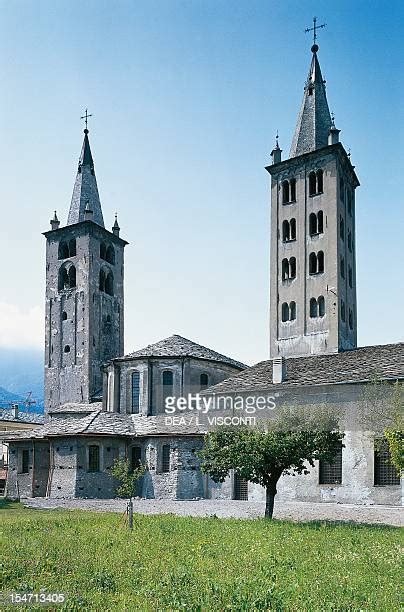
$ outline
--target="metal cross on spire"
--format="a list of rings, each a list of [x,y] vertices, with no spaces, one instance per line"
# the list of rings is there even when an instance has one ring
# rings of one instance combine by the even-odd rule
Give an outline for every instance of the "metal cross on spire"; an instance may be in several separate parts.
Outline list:
[[[311,28],[307,28],[305,29],[305,33],[311,32],[312,30],[313,34],[313,44],[316,45],[317,34],[317,30],[322,28],[326,27],[326,24],[317,25],[317,16],[313,17],[313,27]]]
[[[88,114],[88,110],[86,107],[85,113],[86,114],[81,117],[82,121],[84,118],[85,122],[85,129],[88,130],[88,118],[93,116],[91,115],[93,114]]]

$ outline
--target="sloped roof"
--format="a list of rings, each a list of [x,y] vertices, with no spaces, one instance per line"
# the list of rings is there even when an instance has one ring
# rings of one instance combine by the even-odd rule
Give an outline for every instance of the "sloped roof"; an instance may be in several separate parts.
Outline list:
[[[12,410],[4,409],[0,409],[0,421],[6,421],[15,423],[34,424],[42,424],[44,421],[44,415],[19,411],[17,417],[13,416]]]
[[[309,72],[305,86],[303,99],[298,117],[290,152],[290,157],[295,157],[314,150],[327,146],[328,142],[328,135],[332,123],[326,95],[325,86],[317,56],[318,47],[315,44],[312,48],[313,54]]]
[[[92,220],[99,225],[104,227],[104,223],[101,205],[95,173],[93,160],[88,137],[88,129],[84,130],[84,138],[75,182],[72,197],[68,218],[67,225],[75,224],[85,220],[85,212],[87,208],[93,212]]]
[[[3,432],[0,435],[0,440],[15,441],[42,439],[70,436],[116,436],[130,438],[157,435],[178,435],[201,434],[206,431],[206,427],[202,424],[191,422],[186,424],[180,423],[171,425],[166,423],[166,414],[148,417],[138,415],[111,413],[98,410],[90,414],[82,415],[77,414],[73,417],[51,419],[42,426],[32,430]]]
[[[179,357],[192,357],[205,360],[214,361],[230,365],[240,369],[244,369],[248,366],[242,363],[192,341],[179,335],[175,334],[154,344],[149,345],[144,348],[128,354],[123,357],[118,358],[113,361],[125,360],[137,358],[154,357],[168,357],[172,358]]]
[[[103,405],[99,402],[92,403],[67,403],[54,408],[48,411],[50,415],[55,414],[65,414],[88,413],[93,412],[101,409]]]
[[[364,347],[338,353],[289,358],[285,359],[286,371],[286,381],[277,384],[273,384],[273,360],[261,362],[250,368],[215,385],[204,391],[203,395],[209,395],[213,393],[238,393],[246,391],[278,390],[284,387],[322,385],[349,383],[355,383],[372,380],[376,377],[389,380],[404,379],[404,343]]]

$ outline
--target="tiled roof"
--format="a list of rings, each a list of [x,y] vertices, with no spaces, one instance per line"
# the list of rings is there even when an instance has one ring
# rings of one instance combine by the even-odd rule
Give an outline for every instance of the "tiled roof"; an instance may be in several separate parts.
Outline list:
[[[168,435],[200,434],[205,432],[206,428],[203,424],[199,425],[190,423],[185,424],[166,425],[165,415],[146,417],[138,415],[121,414],[98,411],[93,413],[82,416],[64,418],[60,417],[50,420],[41,427],[31,430],[15,432],[1,432],[0,439],[14,441],[81,435],[89,436],[106,435],[132,438],[138,436],[146,436],[163,434]]]
[[[331,125],[331,118],[326,96],[325,86],[318,60],[316,51],[314,52],[312,58],[309,74],[305,86],[303,99],[297,122],[289,157],[295,157],[308,152],[327,146],[328,142],[328,136]]]
[[[191,357],[223,363],[233,366],[240,369],[244,369],[248,366],[242,363],[192,341],[179,335],[175,334],[154,344],[149,345],[144,348],[128,354],[113,361],[125,360],[134,358],[155,357]]]
[[[85,212],[88,202],[88,208],[92,210],[93,214],[92,220],[99,225],[104,227],[104,222],[95,174],[93,161],[87,132],[86,130],[79,161],[79,166],[74,186],[70,208],[68,218],[67,225],[75,224],[85,220]]]
[[[282,387],[324,385],[347,383],[356,383],[377,378],[394,380],[399,379],[404,379],[404,343],[364,347],[338,353],[289,358],[285,360],[286,366],[286,380],[279,384],[273,384],[273,360],[261,362],[252,367],[213,386],[204,392],[205,396],[214,393],[234,393],[246,391],[252,391],[267,390],[273,388],[278,390]]]
[[[49,414],[53,415],[54,414],[59,414],[82,413],[88,413],[100,410],[102,408],[102,404],[98,402],[86,404],[76,403],[67,403],[59,406],[50,410],[49,409]]]
[[[12,410],[4,409],[0,409],[0,421],[6,421],[15,423],[34,424],[42,424],[44,421],[44,415],[19,411],[17,417],[13,416]]]

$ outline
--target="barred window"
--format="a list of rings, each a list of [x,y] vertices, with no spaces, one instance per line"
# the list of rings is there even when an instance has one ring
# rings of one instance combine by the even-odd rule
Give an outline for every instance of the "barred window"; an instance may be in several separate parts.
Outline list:
[[[90,445],[88,451],[89,452],[88,457],[88,471],[91,472],[99,472],[100,470],[100,450],[98,445]]]
[[[234,499],[237,500],[248,501],[248,480],[241,478],[236,472],[234,475]]]
[[[341,447],[335,457],[333,462],[329,463],[325,461],[320,460],[319,465],[319,484],[342,484],[342,443]]]
[[[400,485],[400,476],[396,468],[391,462],[391,457],[387,440],[383,439],[384,440],[375,440],[374,457],[374,484],[383,486],[390,485]]]
[[[170,445],[163,445],[162,448],[162,472],[169,472],[170,470]]]
[[[139,413],[140,401],[140,373],[136,371],[132,373],[131,379],[132,381],[132,413],[137,414]]]

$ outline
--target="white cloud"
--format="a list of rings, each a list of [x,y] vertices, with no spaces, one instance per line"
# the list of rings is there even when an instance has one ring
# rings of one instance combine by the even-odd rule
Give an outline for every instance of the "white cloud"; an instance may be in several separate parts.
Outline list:
[[[42,348],[44,341],[44,319],[42,309],[38,306],[33,306],[25,310],[17,305],[0,302],[0,346],[5,347]]]

